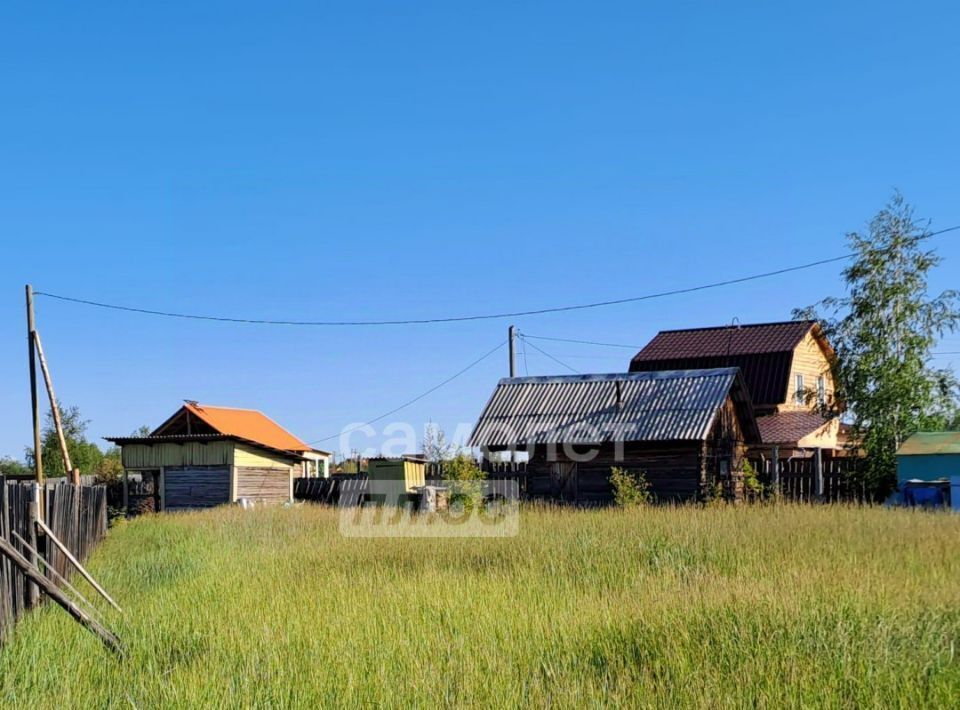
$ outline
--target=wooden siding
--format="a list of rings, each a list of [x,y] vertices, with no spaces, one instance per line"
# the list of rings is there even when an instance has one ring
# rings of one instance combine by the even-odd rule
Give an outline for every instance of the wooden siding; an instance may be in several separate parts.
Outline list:
[[[625,444],[622,458],[618,458],[614,445],[608,444],[601,446],[598,455],[590,461],[573,462],[558,448],[555,454],[544,447],[537,448],[527,465],[527,494],[535,498],[552,498],[598,504],[607,504],[613,502],[613,493],[609,480],[611,467],[618,466],[634,472],[643,472],[657,501],[662,503],[686,501],[698,497],[701,486],[702,457],[702,442],[685,442],[646,444]]]
[[[799,374],[804,376],[804,390],[816,393],[818,377],[823,376],[825,380],[825,389],[828,403],[832,401],[834,390],[833,380],[828,359],[819,343],[812,333],[808,333],[794,351],[786,399],[778,409],[782,410],[812,408],[818,406],[815,399],[808,405],[797,405],[795,401],[796,391],[796,376]]]
[[[166,510],[213,507],[230,501],[231,478],[229,466],[177,466],[165,468],[163,472],[164,506]]]
[[[290,467],[276,468],[265,468],[238,466],[236,470],[236,498],[247,498],[258,501],[269,502],[285,502],[291,499],[292,473]]]
[[[295,465],[300,471],[300,460],[292,456],[286,456],[236,442],[235,446],[232,463],[239,467],[264,468],[289,468]]]
[[[729,479],[732,473],[739,470],[746,453],[743,433],[733,400],[728,397],[724,405],[719,409],[708,439],[704,443],[704,452],[703,485],[707,485],[720,478],[721,471],[721,461],[727,460],[727,478]]]
[[[157,469],[167,466],[180,466],[191,465],[208,466],[227,465],[232,464],[234,441],[212,441],[207,443],[201,442],[140,444],[128,444],[123,446],[121,456],[124,469]]]

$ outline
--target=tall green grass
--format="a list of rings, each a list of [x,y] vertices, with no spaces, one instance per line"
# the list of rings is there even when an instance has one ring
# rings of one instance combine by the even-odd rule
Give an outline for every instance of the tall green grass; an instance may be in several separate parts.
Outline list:
[[[122,617],[98,605],[128,646],[127,658],[116,660],[59,609],[49,606],[27,618],[0,654],[0,701],[10,707],[302,707],[371,705],[567,706],[628,704],[646,706],[954,706],[960,696],[960,516],[846,507],[651,508],[628,511],[523,510],[520,537],[499,539],[351,539],[337,534],[337,511],[307,506],[294,509],[235,510],[140,518],[113,531],[91,559],[91,568],[126,610]]]

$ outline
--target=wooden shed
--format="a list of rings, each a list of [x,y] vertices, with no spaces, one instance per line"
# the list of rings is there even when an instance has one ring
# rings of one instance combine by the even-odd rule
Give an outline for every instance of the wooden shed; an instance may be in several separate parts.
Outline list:
[[[506,378],[500,381],[471,435],[470,445],[483,448],[485,454],[496,451],[526,451],[529,457],[526,469],[527,496],[587,503],[612,502],[611,468],[615,466],[644,474],[658,502],[675,502],[700,498],[716,483],[722,483],[730,494],[735,494],[737,477],[747,446],[760,440],[747,389],[738,367],[693,370],[594,375]]]
[[[257,410],[216,407],[188,402],[148,436],[108,437],[110,441],[121,447],[121,457],[125,475],[125,500],[130,496],[129,478],[139,478],[136,495],[153,495],[156,510],[175,510],[211,507],[243,499],[271,503],[287,502],[293,500],[293,478],[322,474],[329,453],[314,449]]]

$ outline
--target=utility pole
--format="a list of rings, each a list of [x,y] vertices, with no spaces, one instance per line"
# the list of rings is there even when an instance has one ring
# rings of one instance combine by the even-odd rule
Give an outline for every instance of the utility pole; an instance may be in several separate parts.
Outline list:
[[[29,369],[34,449],[34,466],[35,478],[38,485],[43,486],[45,481],[43,471],[40,420],[37,384],[35,324],[32,286],[28,284],[25,288],[26,296],[28,343]]]
[[[509,377],[511,378],[515,377],[515,345],[516,331],[515,326],[510,325],[508,331],[509,355]]]

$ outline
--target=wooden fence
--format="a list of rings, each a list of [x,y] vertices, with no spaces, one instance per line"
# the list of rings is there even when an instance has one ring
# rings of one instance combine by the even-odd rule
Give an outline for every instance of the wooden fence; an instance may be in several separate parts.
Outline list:
[[[772,489],[774,493],[785,499],[800,502],[865,502],[868,497],[864,485],[855,483],[854,475],[859,459],[849,458],[826,459],[821,462],[818,476],[817,461],[813,458],[796,458],[791,459],[751,461],[761,481]]]
[[[55,536],[81,561],[85,559],[100,540],[105,536],[107,527],[107,508],[105,486],[73,486],[67,482],[47,486],[45,493],[45,521]],[[26,541],[46,558],[49,568],[41,564],[41,570],[51,580],[60,583],[55,573],[67,578],[71,570],[68,559],[53,545],[45,546],[41,537],[39,545],[31,524],[30,508],[33,497],[33,483],[11,482],[0,476],[0,535],[29,560],[36,562],[35,556],[22,541]],[[0,560],[0,638],[4,637],[16,620],[38,600],[34,585],[3,556]]]

